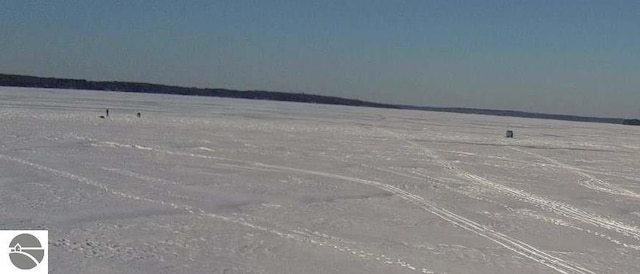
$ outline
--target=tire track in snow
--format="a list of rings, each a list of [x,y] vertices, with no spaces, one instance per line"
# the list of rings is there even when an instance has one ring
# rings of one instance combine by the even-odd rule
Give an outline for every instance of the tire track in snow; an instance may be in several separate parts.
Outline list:
[[[162,186],[171,185],[181,187],[185,187],[179,183],[157,178],[152,178],[126,170],[115,168],[111,168],[103,167],[100,169],[122,175],[133,177],[150,182],[161,184],[162,185],[151,184],[151,188],[164,192],[169,197],[181,200],[189,200],[192,198],[187,196],[178,194],[173,191]]]
[[[116,168],[102,167],[101,169],[112,172],[117,174],[131,177],[136,178],[140,180],[151,182],[159,183],[167,185],[181,186],[185,186],[184,185],[177,182],[167,180],[159,178],[156,178],[144,175],[127,170],[123,169]]]
[[[574,173],[588,179],[580,182],[580,184],[590,189],[607,193],[611,194],[624,196],[633,198],[640,199],[640,194],[634,192],[618,186],[611,184],[592,175],[586,172],[579,168],[566,164],[560,162],[556,160],[549,157],[544,156],[540,154],[525,150],[513,147],[508,147],[512,150],[520,152],[529,155],[542,159],[547,162],[559,167],[570,171]]]
[[[443,208],[440,208],[421,197],[388,184],[329,173],[266,164],[256,163],[258,166],[324,177],[332,178],[372,186],[389,192],[405,200],[418,206],[424,210],[433,214],[446,221],[496,243],[514,252],[544,265],[562,273],[595,273],[575,263],[566,261],[553,256],[523,242],[493,230],[480,224],[449,211]]]
[[[356,257],[361,259],[378,261],[388,265],[397,265],[411,271],[426,273],[436,273],[426,268],[418,268],[401,259],[393,259],[383,254],[376,254],[357,248],[353,248],[340,242],[336,244],[335,239],[340,239],[336,237],[330,237],[333,241],[327,240],[309,233],[297,230],[291,231],[283,231],[255,224],[242,217],[230,217],[207,212],[201,209],[187,205],[152,199],[125,192],[115,190],[104,184],[78,175],[55,169],[31,162],[18,158],[0,154],[0,159],[20,164],[44,172],[50,173],[59,177],[68,179],[94,187],[105,193],[123,198],[169,207],[180,210],[183,210],[189,214],[223,221],[246,227],[267,233],[273,234],[281,238],[293,240],[299,242],[305,242],[317,246],[334,248],[336,250]],[[158,182],[171,183],[171,181],[138,174],[132,172],[118,169],[104,168],[106,170],[119,171],[122,175],[131,176],[142,180]]]
[[[640,182],[640,177],[634,177],[624,173],[608,172],[597,170],[572,166],[573,169],[587,173],[592,174],[604,175],[613,177],[617,177],[622,178],[627,180]],[[487,158],[489,158],[503,161],[521,163],[526,164],[532,166],[537,166],[539,165],[563,168],[563,166],[559,166],[554,164],[534,163],[530,161],[526,161],[520,160],[504,157],[492,156],[488,155]],[[449,150],[444,152],[450,152]],[[504,145],[507,146],[509,145]]]
[[[421,197],[388,184],[330,173],[261,163],[257,162],[250,162],[219,157],[197,154],[171,151],[135,145],[120,144],[113,142],[101,142],[96,145],[104,144],[116,148],[128,148],[199,158],[206,159],[232,161],[251,165],[257,167],[266,168],[288,172],[292,172],[342,180],[372,186],[391,193],[429,212],[454,225],[487,239],[508,249],[522,256],[544,265],[561,273],[595,273],[578,264],[555,257],[530,245],[484,226],[471,220],[439,207],[427,201]],[[442,164],[448,168],[453,170],[457,168],[451,164]],[[242,164],[236,167],[243,168]]]
[[[501,207],[511,212],[522,214],[523,212],[493,200],[487,198],[474,195],[469,192],[454,188],[451,187],[442,181],[436,178],[430,178],[428,175],[417,172],[414,174],[408,174],[390,169],[367,166],[369,168],[398,175],[403,177],[420,181],[427,179],[433,183],[449,191],[463,195],[473,199],[490,203]],[[614,244],[640,251],[640,246],[627,244],[621,241],[601,232],[595,231],[585,228],[579,227],[563,219],[557,219],[537,214],[529,213],[524,214],[528,216],[548,223],[573,229],[602,238]]]
[[[297,234],[310,239],[307,241],[321,246],[332,247],[340,252],[344,252],[363,258],[375,258],[376,261],[380,261],[386,264],[396,264],[407,268],[416,272],[417,268],[404,260],[400,259],[393,259],[383,254],[375,254],[359,249],[349,247],[349,245],[358,245],[354,242],[351,242],[337,237],[318,232],[313,232],[307,229],[301,230],[292,230],[288,232],[291,234]],[[184,185],[174,181],[171,181],[153,177],[122,169],[112,168],[107,168],[103,167],[102,169],[114,172],[118,174],[135,178],[141,180],[156,183],[161,183],[182,186]],[[436,273],[425,268],[421,268],[420,272],[427,273]],[[252,227],[258,230],[265,231],[265,229],[255,225],[250,227]],[[323,238],[329,239],[324,241],[318,240]],[[265,171],[265,169],[257,169],[261,171]],[[239,167],[235,165],[231,165],[234,167]],[[248,226],[245,222],[244,226]],[[283,236],[277,233],[279,236]]]
[[[421,148],[427,156],[456,176],[470,182],[484,186],[517,199],[523,201],[565,217],[598,227],[610,230],[635,239],[640,241],[640,229],[634,226],[628,225],[619,221],[605,218],[579,209],[567,204],[549,199],[518,189],[499,184],[482,177],[460,169],[454,163],[441,159],[428,148],[410,140],[406,139],[391,131],[380,129],[394,136],[400,140],[408,143],[417,148]],[[632,248],[634,245],[626,243],[622,243],[623,246]]]

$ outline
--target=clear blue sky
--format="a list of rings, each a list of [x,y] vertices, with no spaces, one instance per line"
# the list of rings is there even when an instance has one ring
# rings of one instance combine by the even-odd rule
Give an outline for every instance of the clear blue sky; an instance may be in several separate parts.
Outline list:
[[[139,0],[83,1],[5,0],[0,2],[0,72],[89,79],[141,81],[190,86],[272,90],[333,95],[390,103],[508,109],[599,116],[640,117],[640,1],[508,1],[346,0],[339,1],[269,0],[189,1]]]

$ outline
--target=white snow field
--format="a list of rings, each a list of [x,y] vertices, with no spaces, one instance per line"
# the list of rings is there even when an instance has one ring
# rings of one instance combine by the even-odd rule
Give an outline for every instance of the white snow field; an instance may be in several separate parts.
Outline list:
[[[444,113],[183,96],[0,87],[0,229],[49,229],[50,273],[640,273],[640,127]],[[515,139],[503,138],[507,128],[515,131]],[[106,107],[110,109],[110,118],[100,119]]]

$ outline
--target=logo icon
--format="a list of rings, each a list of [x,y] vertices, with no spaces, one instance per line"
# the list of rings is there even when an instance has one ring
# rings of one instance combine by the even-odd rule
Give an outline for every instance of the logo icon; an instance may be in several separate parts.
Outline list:
[[[23,270],[29,270],[34,268],[40,264],[44,258],[45,254],[45,250],[38,239],[34,236],[28,233],[23,233],[13,238],[9,245],[10,252],[9,253],[10,260],[13,264],[16,267]]]
[[[49,239],[47,230],[0,230],[0,273],[5,274],[44,274],[48,273],[48,251]]]

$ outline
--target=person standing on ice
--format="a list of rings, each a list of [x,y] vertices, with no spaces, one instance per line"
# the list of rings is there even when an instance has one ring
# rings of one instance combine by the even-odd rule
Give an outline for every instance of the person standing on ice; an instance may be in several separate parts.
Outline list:
[[[109,110],[107,107],[106,112],[106,117],[109,117]]]

